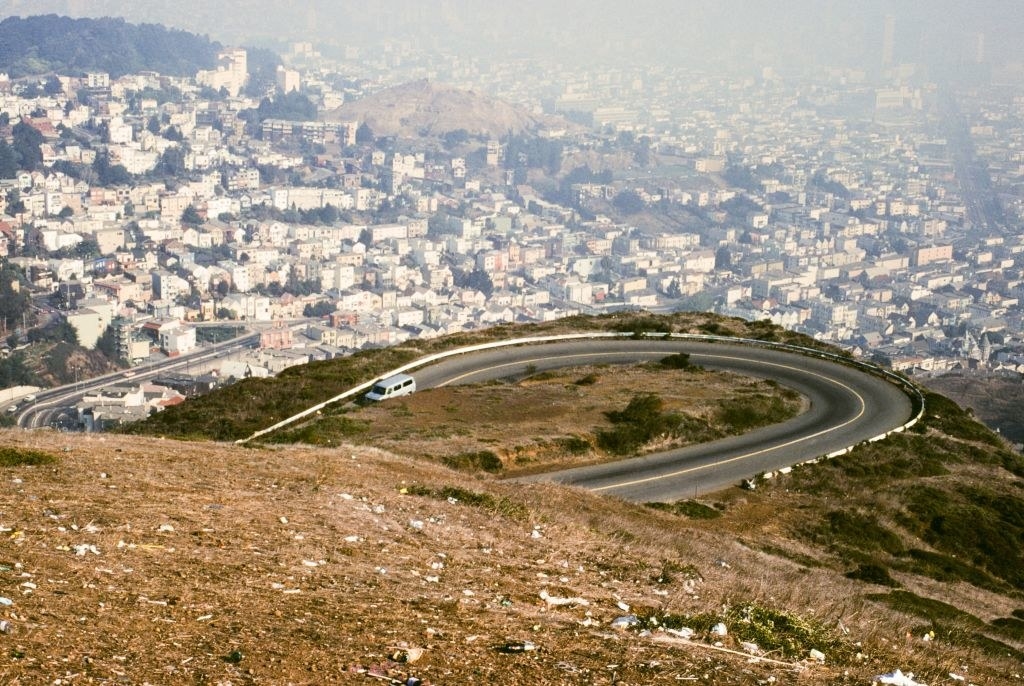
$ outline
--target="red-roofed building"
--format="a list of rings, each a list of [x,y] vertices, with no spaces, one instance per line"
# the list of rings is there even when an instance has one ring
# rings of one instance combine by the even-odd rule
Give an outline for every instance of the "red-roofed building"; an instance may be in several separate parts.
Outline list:
[[[0,221],[0,256],[4,257],[9,256],[18,244],[18,239],[14,227],[8,223]]]

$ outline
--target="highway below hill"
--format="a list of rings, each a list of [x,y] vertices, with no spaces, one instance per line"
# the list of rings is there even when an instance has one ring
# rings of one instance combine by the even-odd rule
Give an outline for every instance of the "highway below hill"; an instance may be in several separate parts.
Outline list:
[[[73,412],[76,405],[83,397],[104,387],[117,383],[129,383],[136,384],[152,380],[156,376],[169,372],[197,368],[204,363],[231,355],[255,346],[259,340],[259,334],[247,332],[230,340],[199,348],[187,354],[137,366],[128,371],[120,371],[62,386],[43,390],[37,393],[35,402],[19,409],[15,416],[17,425],[28,430],[57,425],[61,417]]]
[[[479,383],[538,371],[589,364],[622,364],[656,360],[680,352],[689,354],[691,363],[708,369],[728,371],[771,380],[800,393],[809,401],[807,411],[788,421],[739,436],[615,462],[518,478],[523,482],[553,481],[640,502],[675,501],[732,486],[761,473],[774,471],[858,444],[905,424],[912,415],[912,403],[898,386],[846,364],[757,346],[658,339],[606,339],[573,341],[495,349],[452,357],[413,372],[419,389],[455,384]],[[636,392],[658,393],[659,388],[636,388]]]

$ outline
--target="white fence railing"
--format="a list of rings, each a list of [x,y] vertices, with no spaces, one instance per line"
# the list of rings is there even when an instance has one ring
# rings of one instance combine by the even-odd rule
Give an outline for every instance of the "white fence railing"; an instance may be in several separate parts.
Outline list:
[[[603,332],[528,337],[489,342],[450,350],[423,357],[396,368],[272,425],[236,442],[243,444],[275,431],[320,412],[329,405],[357,396],[370,388],[378,379],[420,368],[450,357],[497,348],[575,340],[623,338],[636,338],[635,333]],[[761,340],[704,334],[691,334],[644,332],[643,336],[647,338],[672,339],[747,345],[782,350],[829,360],[856,367],[867,373],[878,375],[900,387],[916,404],[918,410],[908,422],[887,432],[871,438],[869,442],[881,440],[895,433],[903,432],[916,424],[923,416],[925,409],[923,395],[915,385],[905,378],[879,366],[845,356],[809,347]],[[823,456],[828,459],[848,453],[856,446],[851,445]],[[813,463],[822,458],[816,458],[806,462]]]

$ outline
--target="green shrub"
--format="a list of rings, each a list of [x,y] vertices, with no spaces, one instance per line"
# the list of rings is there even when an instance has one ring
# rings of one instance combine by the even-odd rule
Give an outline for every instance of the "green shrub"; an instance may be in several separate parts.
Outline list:
[[[707,636],[718,622],[724,622],[730,634],[738,641],[755,643],[763,652],[778,654],[787,659],[804,658],[812,648],[823,652],[837,665],[853,657],[853,648],[826,626],[814,620],[807,620],[787,611],[770,608],[755,604],[732,606],[722,613],[707,612],[690,615],[662,614],[652,611],[638,613],[639,629],[654,630],[660,627],[673,629],[690,628],[697,634]]]
[[[442,462],[448,467],[462,471],[482,471],[490,473],[497,473],[503,470],[503,463],[494,452],[486,450],[471,452],[466,452],[442,458]]]
[[[907,591],[896,590],[885,594],[868,594],[866,598],[886,605],[897,611],[919,617],[926,620],[928,624],[912,629],[912,633],[919,635],[933,630],[937,638],[954,645],[976,648],[991,656],[1007,657],[1018,660],[1024,658],[1024,653],[981,633],[992,629],[976,617],[953,606],[937,600],[921,597]]]
[[[647,333],[668,333],[674,330],[672,319],[669,317],[658,315],[647,315],[645,316],[636,316],[614,323],[610,328],[615,331],[626,333],[632,332],[635,337],[641,337]]]
[[[636,394],[624,410],[618,411],[609,411],[604,414],[614,425],[612,429],[598,431],[597,442],[602,449],[617,455],[633,454],[647,442],[660,435],[676,435],[681,419],[679,414],[662,412],[664,403],[660,397],[654,394]]]
[[[445,486],[441,488],[433,488],[419,484],[406,487],[407,494],[441,500],[446,500],[453,503],[482,508],[499,515],[518,521],[527,521],[529,517],[529,512],[524,506],[505,497],[496,498],[489,494],[454,486]]]
[[[926,410],[923,420],[915,429],[923,431],[929,428],[938,430],[952,437],[968,441],[974,441],[997,447],[1005,446],[1000,436],[976,420],[952,400],[946,397],[935,393],[923,392]]]
[[[998,629],[999,633],[1018,642],[1024,642],[1024,621],[1016,617],[1010,617],[1006,618],[998,618],[992,621],[991,625]]]
[[[32,449],[4,446],[0,448],[0,467],[33,466],[41,466],[56,463],[58,459],[54,455],[40,451]]]
[[[844,575],[848,578],[858,580],[873,584],[897,588],[901,585],[896,580],[892,578],[887,569],[878,565],[872,564],[862,564],[858,567]]]
[[[794,413],[792,409],[783,398],[759,393],[755,393],[750,395],[724,400],[719,403],[719,407],[715,414],[715,420],[733,432],[745,432],[759,427],[782,422],[792,417]]]
[[[899,522],[941,552],[956,556],[957,562],[968,563],[1018,588],[1024,587],[1024,551],[1020,543],[1024,538],[1024,498],[1001,494],[982,487],[961,486],[946,490],[930,486],[912,485],[904,489],[903,495],[905,506]]]
[[[570,455],[582,455],[588,453],[592,447],[589,441],[579,436],[570,436],[557,439],[556,443],[561,450]]]
[[[720,517],[723,513],[718,509],[693,500],[683,500],[672,503],[660,503],[656,502],[646,503],[646,507],[694,519],[706,520]]]
[[[920,596],[905,590],[895,590],[887,593],[866,595],[867,599],[883,603],[894,610],[926,619],[936,624],[957,622],[965,626],[978,627],[984,625],[978,618],[951,605],[944,602]]]
[[[882,526],[874,515],[853,511],[835,510],[827,513],[822,522],[805,530],[809,538],[815,542],[836,549],[850,548],[867,552],[883,552],[894,554],[901,552],[903,548],[900,538],[886,527]]]
[[[700,369],[696,367],[690,362],[690,355],[686,353],[678,353],[663,358],[657,362],[659,366],[666,369],[685,370],[689,370]]]

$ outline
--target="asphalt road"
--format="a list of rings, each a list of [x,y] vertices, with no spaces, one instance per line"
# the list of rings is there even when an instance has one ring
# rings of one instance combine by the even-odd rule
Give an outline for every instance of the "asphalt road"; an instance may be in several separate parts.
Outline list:
[[[75,405],[84,396],[105,386],[118,382],[140,383],[170,371],[187,369],[191,365],[232,354],[256,344],[260,334],[246,333],[239,337],[210,346],[197,349],[189,354],[135,367],[129,372],[115,372],[76,383],[39,391],[36,402],[19,409],[15,417],[18,426],[28,429],[35,429],[52,425],[62,415],[75,415]]]
[[[907,422],[912,414],[911,400],[895,385],[842,364],[797,354],[751,346],[664,340],[617,340],[579,341],[515,347],[457,356],[413,372],[420,389],[460,383],[473,383],[522,375],[530,368],[537,371],[587,364],[621,364],[657,359],[677,352],[689,353],[691,362],[709,369],[727,370],[750,376],[772,379],[803,394],[809,401],[809,410],[788,421],[728,439],[611,463],[542,474],[521,479],[526,482],[555,481],[639,502],[675,501],[735,485],[762,472],[774,471],[848,447],[886,432]],[[658,388],[637,388],[637,392],[658,392]]]

